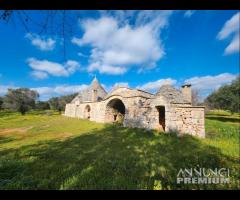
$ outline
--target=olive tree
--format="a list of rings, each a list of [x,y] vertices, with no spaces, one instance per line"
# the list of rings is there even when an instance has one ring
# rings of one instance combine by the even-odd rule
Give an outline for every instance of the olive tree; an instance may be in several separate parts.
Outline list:
[[[18,89],[8,89],[8,91],[4,99],[3,107],[10,110],[19,112],[23,115],[28,111],[31,109],[35,108],[36,100],[38,99],[39,95],[36,91],[28,89],[29,88],[20,88]]]

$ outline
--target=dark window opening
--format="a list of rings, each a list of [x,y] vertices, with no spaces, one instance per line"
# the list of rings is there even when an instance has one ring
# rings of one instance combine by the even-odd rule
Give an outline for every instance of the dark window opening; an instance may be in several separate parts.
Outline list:
[[[97,97],[97,101],[102,101],[104,99],[101,97]]]
[[[88,104],[85,108],[84,114],[86,119],[90,119],[90,113],[91,109],[89,105]]]

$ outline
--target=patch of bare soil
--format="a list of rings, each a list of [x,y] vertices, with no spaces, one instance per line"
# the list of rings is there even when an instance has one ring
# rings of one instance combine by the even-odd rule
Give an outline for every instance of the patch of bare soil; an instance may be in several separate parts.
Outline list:
[[[47,128],[51,126],[48,124],[40,127],[43,128]]]
[[[61,138],[67,138],[72,136],[73,134],[69,132],[66,132],[62,133],[58,136]]]
[[[29,126],[31,127],[24,127],[16,128],[12,128],[4,129],[0,130],[0,134],[5,134],[9,133],[16,132],[24,133],[33,128],[33,126]]]

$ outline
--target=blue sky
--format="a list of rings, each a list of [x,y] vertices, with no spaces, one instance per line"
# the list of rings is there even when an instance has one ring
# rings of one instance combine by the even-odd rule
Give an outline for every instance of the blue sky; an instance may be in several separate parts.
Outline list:
[[[116,85],[123,85],[133,88],[137,88],[154,92],[163,84],[171,84],[178,88],[185,83],[191,83],[194,89],[198,90],[203,97],[222,85],[230,83],[239,73],[239,11],[209,11],[199,10],[197,11],[66,11],[67,16],[75,16],[70,19],[73,32],[66,37],[66,57],[63,56],[63,40],[61,34],[55,34],[57,30],[52,33],[43,31],[40,33],[39,27],[29,21],[26,29],[17,18],[7,23],[0,22],[0,95],[4,95],[8,88],[28,87],[37,90],[40,94],[40,100],[46,100],[53,96],[58,96],[73,93],[85,88],[91,81],[95,75],[108,91]],[[25,11],[35,21],[45,21],[41,19],[47,11]],[[61,13],[57,13],[56,20],[61,18]]]

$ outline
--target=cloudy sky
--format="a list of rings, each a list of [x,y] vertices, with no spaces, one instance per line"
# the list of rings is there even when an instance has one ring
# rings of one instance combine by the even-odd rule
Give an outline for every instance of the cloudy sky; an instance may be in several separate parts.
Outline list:
[[[77,13],[77,17],[71,18],[71,26],[72,32],[67,35],[65,43],[66,53],[65,58],[63,52],[63,39],[60,34],[39,31],[34,23],[26,22],[28,27],[23,26],[20,20],[7,23],[0,23],[0,95],[4,95],[8,88],[28,87],[37,90],[40,94],[40,100],[46,100],[51,97],[74,93],[86,88],[95,75],[108,91],[116,85],[121,85],[146,90],[154,93],[162,84],[171,84],[178,88],[185,83],[191,83],[194,89],[198,89],[201,95],[205,96],[222,85],[230,83],[239,73],[239,11],[168,11],[67,11],[68,17]],[[25,11],[37,21],[41,21],[44,11]]]

